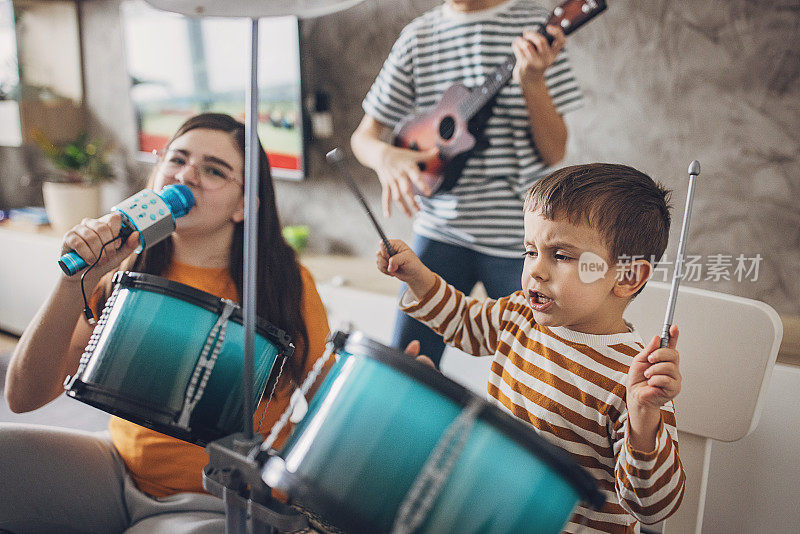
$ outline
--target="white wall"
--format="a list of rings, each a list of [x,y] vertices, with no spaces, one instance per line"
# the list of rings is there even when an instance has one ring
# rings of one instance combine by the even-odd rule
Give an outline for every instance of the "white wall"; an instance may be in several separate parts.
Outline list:
[[[396,298],[392,296],[362,291],[345,287],[338,287],[327,284],[321,284],[318,289],[327,309],[332,329],[343,329],[346,323],[377,341],[390,345],[396,312]],[[491,357],[476,358],[451,347],[446,347],[440,366],[444,374],[482,396],[486,394],[486,383]]]
[[[758,426],[752,434],[734,443],[714,442],[712,447],[710,472],[703,529],[704,534],[768,533],[800,533],[800,367],[779,364],[775,366]]]

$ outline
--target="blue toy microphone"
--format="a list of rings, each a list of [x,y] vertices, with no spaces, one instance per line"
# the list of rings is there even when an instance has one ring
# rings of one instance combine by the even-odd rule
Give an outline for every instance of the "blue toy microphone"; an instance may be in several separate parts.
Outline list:
[[[122,218],[122,226],[119,236],[122,243],[134,232],[138,231],[140,244],[137,252],[157,243],[168,237],[176,228],[175,219],[184,216],[195,204],[194,196],[188,186],[180,184],[166,186],[158,194],[150,189],[145,189],[112,207],[111,211],[119,212]],[[75,274],[88,266],[86,262],[76,252],[72,251],[63,255],[57,262],[64,273],[70,276]]]

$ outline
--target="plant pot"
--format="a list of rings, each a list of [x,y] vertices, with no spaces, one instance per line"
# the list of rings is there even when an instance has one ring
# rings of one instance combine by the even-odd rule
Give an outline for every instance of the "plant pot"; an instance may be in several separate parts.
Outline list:
[[[92,185],[72,183],[43,182],[43,193],[45,208],[52,227],[58,232],[66,232],[85,218],[95,218],[100,215],[101,205],[101,189],[99,185]]]

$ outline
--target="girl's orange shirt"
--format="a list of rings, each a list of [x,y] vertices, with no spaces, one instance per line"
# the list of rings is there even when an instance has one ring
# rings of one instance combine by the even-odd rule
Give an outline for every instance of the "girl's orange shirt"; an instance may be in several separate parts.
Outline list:
[[[204,492],[202,485],[202,468],[208,464],[208,456],[203,448],[168,436],[117,417],[111,417],[109,428],[113,442],[138,488],[153,497],[163,497],[182,492]],[[324,306],[317,291],[313,278],[306,268],[301,267],[303,285],[302,310],[309,338],[309,348],[305,374],[309,372],[316,361],[323,353],[329,327]],[[238,292],[226,268],[202,268],[174,262],[163,277],[235,301],[239,301]],[[266,436],[287,407],[294,387],[287,373],[283,373],[280,379],[268,412],[264,413],[266,401],[262,400],[254,413],[254,429],[261,422],[259,432]],[[289,434],[291,427],[287,424],[275,444],[279,447]],[[101,295],[94,294],[92,303],[95,308]]]

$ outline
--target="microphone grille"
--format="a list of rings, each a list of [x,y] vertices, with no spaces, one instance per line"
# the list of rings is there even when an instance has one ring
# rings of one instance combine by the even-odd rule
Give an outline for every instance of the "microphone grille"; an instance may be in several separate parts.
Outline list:
[[[181,184],[172,184],[164,187],[158,195],[166,202],[175,218],[182,217],[194,206],[195,202],[194,196],[188,186]]]

